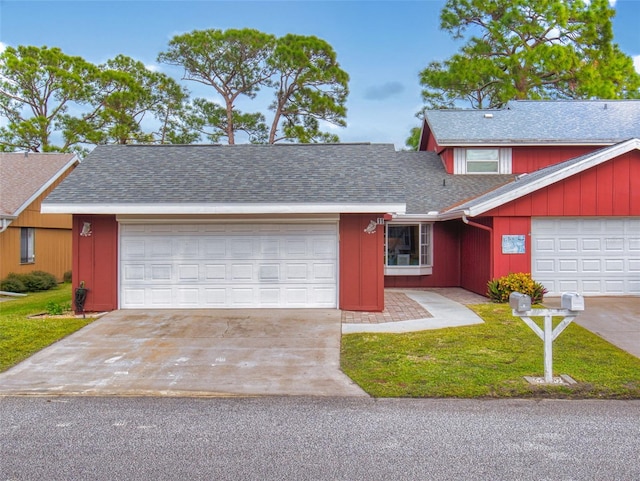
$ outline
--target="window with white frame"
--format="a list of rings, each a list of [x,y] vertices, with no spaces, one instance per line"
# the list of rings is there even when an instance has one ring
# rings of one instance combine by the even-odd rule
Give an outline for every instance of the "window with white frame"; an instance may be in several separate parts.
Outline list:
[[[511,148],[477,148],[454,148],[454,174],[510,174],[512,171],[512,152]]]
[[[467,173],[499,173],[499,149],[472,149],[468,148],[466,151],[466,169]]]
[[[387,275],[410,275],[431,274],[430,269],[432,265],[432,223],[399,224],[387,223],[385,231],[385,270]]]
[[[35,228],[21,228],[20,248],[21,264],[29,264],[35,262],[35,255],[34,248],[35,244],[34,240],[35,236]]]

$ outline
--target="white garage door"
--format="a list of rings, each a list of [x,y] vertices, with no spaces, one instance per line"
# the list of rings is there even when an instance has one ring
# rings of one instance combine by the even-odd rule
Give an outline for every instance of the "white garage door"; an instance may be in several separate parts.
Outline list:
[[[564,218],[532,218],[532,276],[546,287],[551,295],[558,295],[567,291],[575,291],[584,295],[640,295],[640,218],[622,218],[602,217],[576,218],[566,217]]]
[[[317,224],[120,224],[120,308],[335,308],[337,304],[337,223]]]

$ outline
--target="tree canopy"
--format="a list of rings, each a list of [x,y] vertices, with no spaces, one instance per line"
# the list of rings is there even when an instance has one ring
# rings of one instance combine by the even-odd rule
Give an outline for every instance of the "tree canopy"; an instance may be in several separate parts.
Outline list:
[[[158,56],[158,61],[184,68],[183,78],[211,86],[222,99],[221,105],[215,101],[199,98],[194,100],[192,124],[209,139],[215,141],[224,138],[231,144],[235,144],[237,132],[245,132],[251,141],[274,143],[281,140],[305,142],[338,140],[337,136],[321,130],[321,121],[344,127],[346,115],[346,100],[348,93],[348,74],[339,67],[334,50],[328,43],[315,37],[290,34],[280,38],[251,29],[210,30],[195,31],[174,37],[169,44],[169,49]],[[236,103],[242,96],[253,100],[262,88],[272,90],[274,99],[269,108],[274,114],[269,126],[262,112],[241,112]]]
[[[149,70],[139,61],[120,55],[100,66],[94,65],[80,57],[66,55],[58,48],[21,46],[7,48],[0,56],[0,114],[7,119],[7,126],[0,128],[1,150],[9,151],[22,149],[37,152],[83,150],[86,144],[148,142],[190,142],[196,139],[185,119],[188,92],[168,76]],[[156,131],[143,128],[142,121],[147,116],[154,116]]]
[[[623,53],[613,41],[612,18],[616,12],[609,6],[608,0],[499,0],[447,0],[441,14],[441,27],[455,38],[464,38],[469,35],[467,42],[459,51],[447,60],[431,62],[419,75],[427,108],[449,108],[468,104],[473,108],[496,108],[513,99],[537,99],[640,98],[640,77],[634,68],[632,59]]]

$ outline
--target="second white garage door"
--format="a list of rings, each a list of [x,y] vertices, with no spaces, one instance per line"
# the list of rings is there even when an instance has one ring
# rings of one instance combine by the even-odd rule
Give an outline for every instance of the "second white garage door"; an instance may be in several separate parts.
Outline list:
[[[318,224],[120,224],[120,308],[337,308],[337,222]]]
[[[558,295],[567,291],[575,291],[584,295],[640,295],[640,218],[589,217],[581,218],[562,217],[560,218],[532,218],[532,277],[543,284],[548,290],[550,295]]]

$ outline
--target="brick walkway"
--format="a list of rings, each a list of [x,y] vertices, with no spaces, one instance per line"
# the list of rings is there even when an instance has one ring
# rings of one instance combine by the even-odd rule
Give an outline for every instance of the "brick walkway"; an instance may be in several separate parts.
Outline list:
[[[356,324],[361,323],[374,324],[428,318],[433,317],[425,308],[402,292],[385,288],[385,309],[381,312],[342,311],[342,323],[352,323]],[[460,288],[435,288],[423,290],[432,291],[462,304],[474,304],[488,302],[487,298],[473,293]]]

